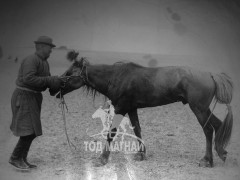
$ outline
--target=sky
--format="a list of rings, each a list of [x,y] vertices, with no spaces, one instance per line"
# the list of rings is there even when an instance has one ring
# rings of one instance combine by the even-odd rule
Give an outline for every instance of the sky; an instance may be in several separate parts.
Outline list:
[[[229,58],[229,53],[232,56],[233,52],[238,52],[238,48],[240,43],[239,24],[225,8],[216,4],[214,0],[203,0],[199,1],[195,0],[40,0],[6,0],[0,2],[0,44],[3,50],[17,48],[33,47],[33,42],[39,35],[47,35],[53,38],[54,43],[58,46],[66,46],[69,48],[86,51],[130,52],[139,53],[185,55],[218,55],[224,58]],[[236,58],[238,54],[231,58]]]

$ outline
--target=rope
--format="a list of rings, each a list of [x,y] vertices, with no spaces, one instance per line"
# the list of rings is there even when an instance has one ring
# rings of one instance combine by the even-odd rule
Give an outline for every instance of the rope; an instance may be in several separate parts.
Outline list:
[[[72,152],[72,148],[73,146],[76,151],[76,146],[70,141],[67,131],[66,119],[65,114],[65,107],[68,113],[68,108],[65,102],[65,100],[63,96],[62,97],[62,93],[60,89],[60,100],[61,100],[60,104],[59,104],[61,108],[62,114],[64,125],[64,129],[68,144]]]
[[[216,101],[210,115],[209,116],[203,127],[203,130],[209,121],[212,115],[218,101],[216,99]],[[210,125],[212,126],[211,123]]]

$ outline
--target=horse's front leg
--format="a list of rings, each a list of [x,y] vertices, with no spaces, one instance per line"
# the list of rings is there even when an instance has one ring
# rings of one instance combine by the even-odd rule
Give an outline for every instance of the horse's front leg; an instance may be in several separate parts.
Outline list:
[[[107,136],[107,139],[106,144],[101,155],[94,161],[94,166],[97,167],[102,166],[108,163],[109,158],[110,154],[110,146],[115,136],[116,136],[118,127],[121,122],[121,121],[123,117],[122,115],[118,114],[113,117],[113,122],[110,128],[110,130]]]
[[[141,161],[146,159],[146,149],[144,144],[142,140],[141,133],[141,128],[139,122],[137,111],[137,109],[134,110],[130,112],[128,112],[129,117],[132,125],[134,128],[134,132],[135,134],[138,138],[139,147],[139,151],[135,154],[134,159],[134,160]]]

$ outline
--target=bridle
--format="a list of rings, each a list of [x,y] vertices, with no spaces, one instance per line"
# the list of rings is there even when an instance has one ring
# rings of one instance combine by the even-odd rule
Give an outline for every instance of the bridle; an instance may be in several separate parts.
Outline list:
[[[85,84],[89,84],[87,69],[87,66],[84,64],[83,64],[80,72],[75,75],[65,76],[60,77],[63,83],[62,82],[61,89],[65,88],[66,85],[69,80],[76,77],[80,77],[84,82]],[[84,72],[84,67],[85,69],[85,75]]]

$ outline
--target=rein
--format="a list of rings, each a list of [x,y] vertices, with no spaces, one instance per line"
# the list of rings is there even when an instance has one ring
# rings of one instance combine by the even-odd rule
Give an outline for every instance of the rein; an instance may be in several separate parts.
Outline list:
[[[63,96],[62,95],[62,90],[60,90],[60,99],[61,101],[59,105],[61,108],[62,114],[64,125],[65,134],[67,139],[68,144],[72,152],[72,148],[73,146],[76,151],[76,146],[70,141],[67,131],[67,126],[65,114],[65,107],[68,113],[68,108],[65,102],[65,100]]]
[[[61,108],[62,114],[64,125],[64,129],[68,144],[72,152],[72,148],[73,146],[75,150],[77,149],[75,145],[70,141],[67,131],[67,126],[65,113],[65,109],[66,109],[68,113],[68,108],[65,101],[64,96],[62,94],[62,88],[64,88],[65,87],[67,82],[72,78],[75,77],[80,77],[86,84],[86,82],[89,83],[89,82],[87,74],[87,67],[84,65],[83,65],[81,70],[78,75],[65,76],[61,77],[61,78],[63,82],[63,83],[60,90],[59,95],[60,93],[60,99],[61,101],[59,105]],[[86,74],[85,76],[82,74],[85,66],[86,70]]]

